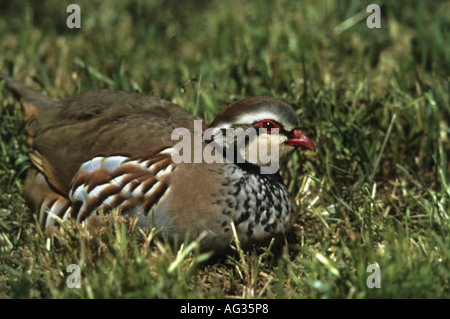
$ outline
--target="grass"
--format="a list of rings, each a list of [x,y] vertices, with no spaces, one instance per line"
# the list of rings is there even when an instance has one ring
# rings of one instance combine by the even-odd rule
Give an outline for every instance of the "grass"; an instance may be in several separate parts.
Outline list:
[[[91,89],[110,88],[139,91],[174,101],[209,123],[226,104],[244,96],[267,95],[285,99],[297,109],[307,133],[315,142],[318,152],[296,153],[282,169],[282,176],[302,208],[290,245],[276,253],[270,246],[260,251],[242,252],[236,242],[236,253],[205,265],[205,256],[186,244],[179,249],[150,237],[144,238],[115,218],[98,234],[90,234],[76,225],[68,225],[64,235],[57,241],[45,238],[20,195],[29,165],[23,121],[19,105],[0,83],[0,298],[448,298],[450,294],[450,239],[449,235],[450,187],[449,140],[450,6],[444,2],[387,3],[381,6],[381,29],[368,29],[364,20],[336,30],[345,21],[354,21],[371,1],[254,1],[188,1],[80,1],[82,29],[68,29],[66,7],[71,1],[49,1],[6,1],[0,5],[0,70],[28,83],[54,97],[63,98]],[[67,288],[67,266],[77,263],[81,268],[81,289]],[[368,288],[366,282],[371,273],[366,270],[370,264],[379,264],[382,288]]]

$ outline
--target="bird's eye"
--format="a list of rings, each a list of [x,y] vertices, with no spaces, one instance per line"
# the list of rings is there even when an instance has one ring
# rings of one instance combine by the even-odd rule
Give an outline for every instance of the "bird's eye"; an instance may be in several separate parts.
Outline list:
[[[257,127],[262,128],[264,132],[271,134],[273,129],[280,129],[280,125],[277,123],[271,120],[264,120],[255,124]]]

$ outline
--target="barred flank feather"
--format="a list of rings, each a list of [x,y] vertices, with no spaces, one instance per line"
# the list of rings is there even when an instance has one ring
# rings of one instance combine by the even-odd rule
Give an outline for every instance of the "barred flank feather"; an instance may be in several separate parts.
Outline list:
[[[112,208],[119,208],[120,212],[136,214],[140,213],[147,216],[151,209],[161,198],[168,187],[168,180],[175,166],[171,159],[171,148],[166,148],[156,153],[140,159],[121,156],[96,157],[82,164],[78,172],[73,179],[68,200],[62,197],[56,198],[45,198],[41,205],[39,215],[40,222],[47,232],[51,232],[58,224],[57,219],[65,221],[71,217],[78,222],[83,222],[94,212],[100,210],[104,213],[108,213]]]

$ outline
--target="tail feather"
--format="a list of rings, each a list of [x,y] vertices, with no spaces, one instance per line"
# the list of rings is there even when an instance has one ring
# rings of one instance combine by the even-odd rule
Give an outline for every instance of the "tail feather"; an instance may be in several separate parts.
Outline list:
[[[0,80],[4,80],[7,88],[9,90],[13,93],[15,97],[19,99],[22,105],[22,112],[26,121],[27,121],[34,115],[38,114],[40,110],[54,103],[57,100],[44,95],[36,90],[22,83],[17,81],[10,77],[4,74],[0,73]]]

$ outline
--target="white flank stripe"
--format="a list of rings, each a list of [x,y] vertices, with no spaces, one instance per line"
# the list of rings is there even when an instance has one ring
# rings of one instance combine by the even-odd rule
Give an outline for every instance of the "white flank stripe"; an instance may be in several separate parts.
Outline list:
[[[49,214],[47,217],[46,223],[45,225],[45,229],[49,229],[54,226],[55,222],[54,216],[53,214]]]
[[[134,189],[131,193],[131,197],[133,198],[142,197],[143,195],[142,189],[143,187],[143,183],[140,183],[139,186]]]
[[[175,148],[167,148],[167,149],[160,151],[159,154],[165,154],[172,155],[174,153],[178,153],[176,149],[175,151]]]
[[[50,210],[50,208],[48,206],[49,199],[45,199],[41,205],[40,207],[39,216],[39,221],[41,225],[42,223],[43,225],[44,221],[45,212]]]
[[[109,184],[102,184],[97,186],[88,193],[87,196],[88,199],[94,197],[99,197],[100,194],[103,190],[109,186],[111,185]]]
[[[111,184],[121,187],[123,185],[123,181],[127,174],[123,174],[123,175],[118,176],[114,178],[110,181],[110,185]]]
[[[62,218],[64,220],[62,221],[67,221],[70,217],[70,216],[72,209],[70,206],[69,209],[68,208]]]
[[[86,189],[87,185],[81,184],[83,185],[78,186],[72,194],[69,194],[69,197],[71,201],[72,202],[76,201],[76,200],[84,202],[88,199]]]
[[[158,181],[159,182],[157,182],[145,193],[144,197],[146,198],[152,196],[157,189],[158,189],[160,184],[162,183]]]
[[[172,164],[168,166],[163,170],[160,170],[156,175],[156,179],[160,181],[161,180],[168,176],[172,171],[174,165]]]
[[[81,168],[80,166],[80,171],[82,171],[90,173],[100,168],[101,168],[104,157],[96,157],[82,164]]]
[[[102,205],[110,205],[111,207],[112,203],[116,197],[118,195],[111,195],[107,197],[102,203]]]
[[[121,189],[120,193],[123,197],[127,198],[130,196],[126,196],[129,194],[131,185],[131,181],[128,183]]]
[[[105,158],[102,164],[102,166],[103,168],[109,170],[109,171],[113,171],[119,167],[127,158],[128,157],[120,156],[110,156]]]
[[[137,160],[133,160],[125,163],[127,165],[131,165],[139,168],[143,170],[147,170],[147,165],[146,167],[145,161],[141,163],[140,164]]]
[[[58,215],[65,203],[59,200],[57,200],[52,207],[50,211],[50,213],[52,213],[56,215]]]

